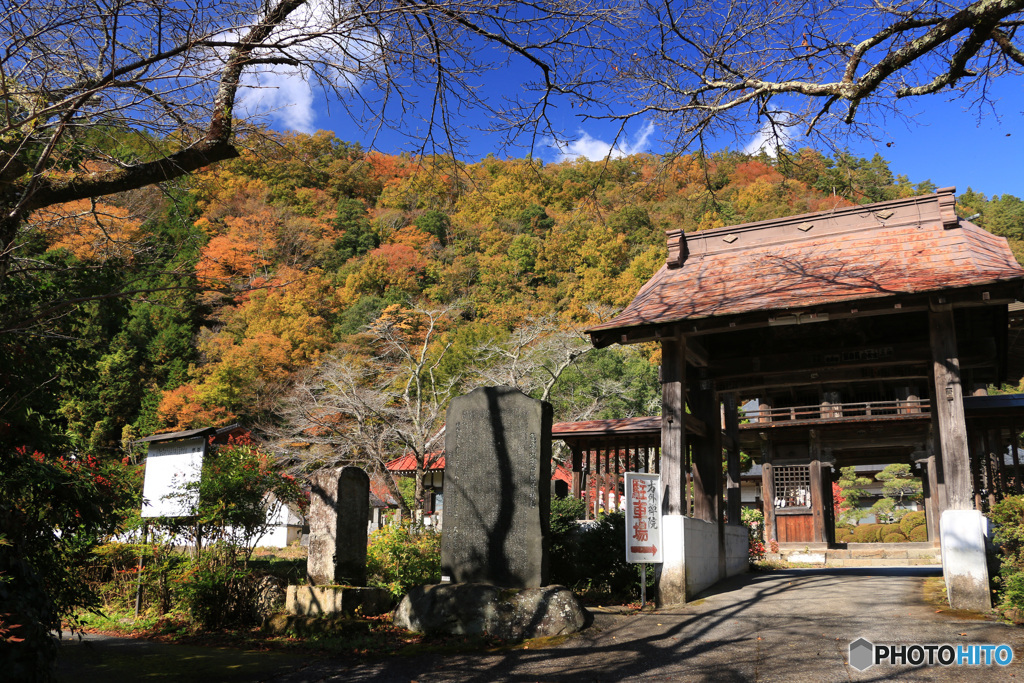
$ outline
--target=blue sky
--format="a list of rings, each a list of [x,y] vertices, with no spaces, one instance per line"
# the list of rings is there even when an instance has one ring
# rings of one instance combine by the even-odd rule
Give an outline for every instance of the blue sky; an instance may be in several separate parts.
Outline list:
[[[834,142],[858,156],[869,157],[878,152],[887,160],[893,173],[906,175],[914,183],[932,180],[938,187],[954,185],[960,193],[969,187],[990,196],[1009,193],[1024,198],[1024,80],[1005,78],[996,82],[992,95],[998,99],[994,109],[985,109],[983,117],[964,100],[949,101],[943,94],[901,101],[901,111],[914,121],[879,121],[877,140],[851,138]],[[273,94],[274,111],[270,115],[270,124],[279,130],[294,129],[310,133],[318,129],[332,130],[341,139],[392,154],[417,149],[413,137],[384,130],[373,137],[359,129],[345,116],[343,106],[330,106],[320,93],[312,92],[297,76],[279,80],[279,90],[261,91]],[[549,146],[542,139],[534,154],[551,163],[569,154],[598,159],[608,153],[617,128],[602,121],[581,121],[569,107],[556,110],[555,123],[576,140],[568,149]],[[660,144],[657,129],[650,121],[636,120],[627,125],[625,137],[617,142],[618,153],[646,152],[661,153],[669,151]],[[471,145],[459,156],[473,162],[491,153],[499,157],[524,156],[528,147],[501,149],[498,136],[470,135]],[[495,96],[519,91],[515,72],[507,69],[484,86]],[[756,137],[757,127],[752,121],[749,130],[722,145],[741,150]],[[467,128],[486,125],[481,113],[467,112],[463,121]]]

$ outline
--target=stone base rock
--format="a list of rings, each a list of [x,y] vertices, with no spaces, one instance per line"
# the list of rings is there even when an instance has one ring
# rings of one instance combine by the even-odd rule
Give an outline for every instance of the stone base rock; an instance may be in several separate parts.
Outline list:
[[[552,585],[539,588],[511,589],[477,583],[454,583],[417,587],[404,597],[395,612],[394,625],[413,631],[435,634],[491,635],[506,640],[521,640],[538,637],[570,634],[583,629],[589,622],[589,614],[572,592],[563,586]]]
[[[313,616],[335,614],[374,616],[386,613],[391,609],[393,602],[390,595],[382,589],[369,587],[292,585],[287,588],[286,609],[287,614],[299,616]]]

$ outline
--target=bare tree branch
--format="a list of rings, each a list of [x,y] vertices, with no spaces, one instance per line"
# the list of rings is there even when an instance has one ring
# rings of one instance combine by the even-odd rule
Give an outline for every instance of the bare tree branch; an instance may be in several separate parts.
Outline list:
[[[988,83],[995,78],[1021,75],[1024,57],[1013,36],[1024,12],[1024,0],[975,0],[965,3],[912,0],[831,0],[810,4],[797,0],[763,3],[746,0],[698,1],[650,0],[643,5],[643,20],[658,28],[649,41],[635,50],[627,63],[619,59],[609,77],[611,88],[636,104],[631,110],[591,115],[620,120],[653,116],[662,122],[667,137],[677,150],[707,136],[749,132],[749,123],[767,118],[776,123],[776,142],[783,143],[798,130],[828,142],[836,132],[870,133],[875,113],[897,118],[903,115],[899,99],[945,92],[960,96],[969,92],[981,93],[973,106],[988,103]]]

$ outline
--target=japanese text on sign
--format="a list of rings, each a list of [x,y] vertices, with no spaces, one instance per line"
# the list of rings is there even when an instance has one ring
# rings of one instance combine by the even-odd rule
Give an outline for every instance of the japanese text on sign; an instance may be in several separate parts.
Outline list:
[[[660,475],[633,473],[625,473],[626,513],[626,561],[632,563],[662,563],[661,514],[661,494]]]

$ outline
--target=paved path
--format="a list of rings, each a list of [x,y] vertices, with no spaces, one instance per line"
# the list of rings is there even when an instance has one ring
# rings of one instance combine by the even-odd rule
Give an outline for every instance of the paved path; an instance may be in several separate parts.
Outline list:
[[[292,666],[280,660],[255,680],[289,683],[332,681],[392,681],[428,683],[511,681],[774,681],[798,683],[805,681],[1024,681],[1024,629],[937,610],[923,599],[925,577],[938,575],[936,568],[873,568],[869,569],[792,570],[739,577],[719,587],[714,594],[683,608],[639,615],[596,614],[593,628],[555,648],[515,650],[492,654],[397,658],[366,662],[317,660]],[[1010,644],[1016,659],[1010,667],[924,667],[874,666],[861,673],[846,663],[849,642],[863,636],[874,643]]]

